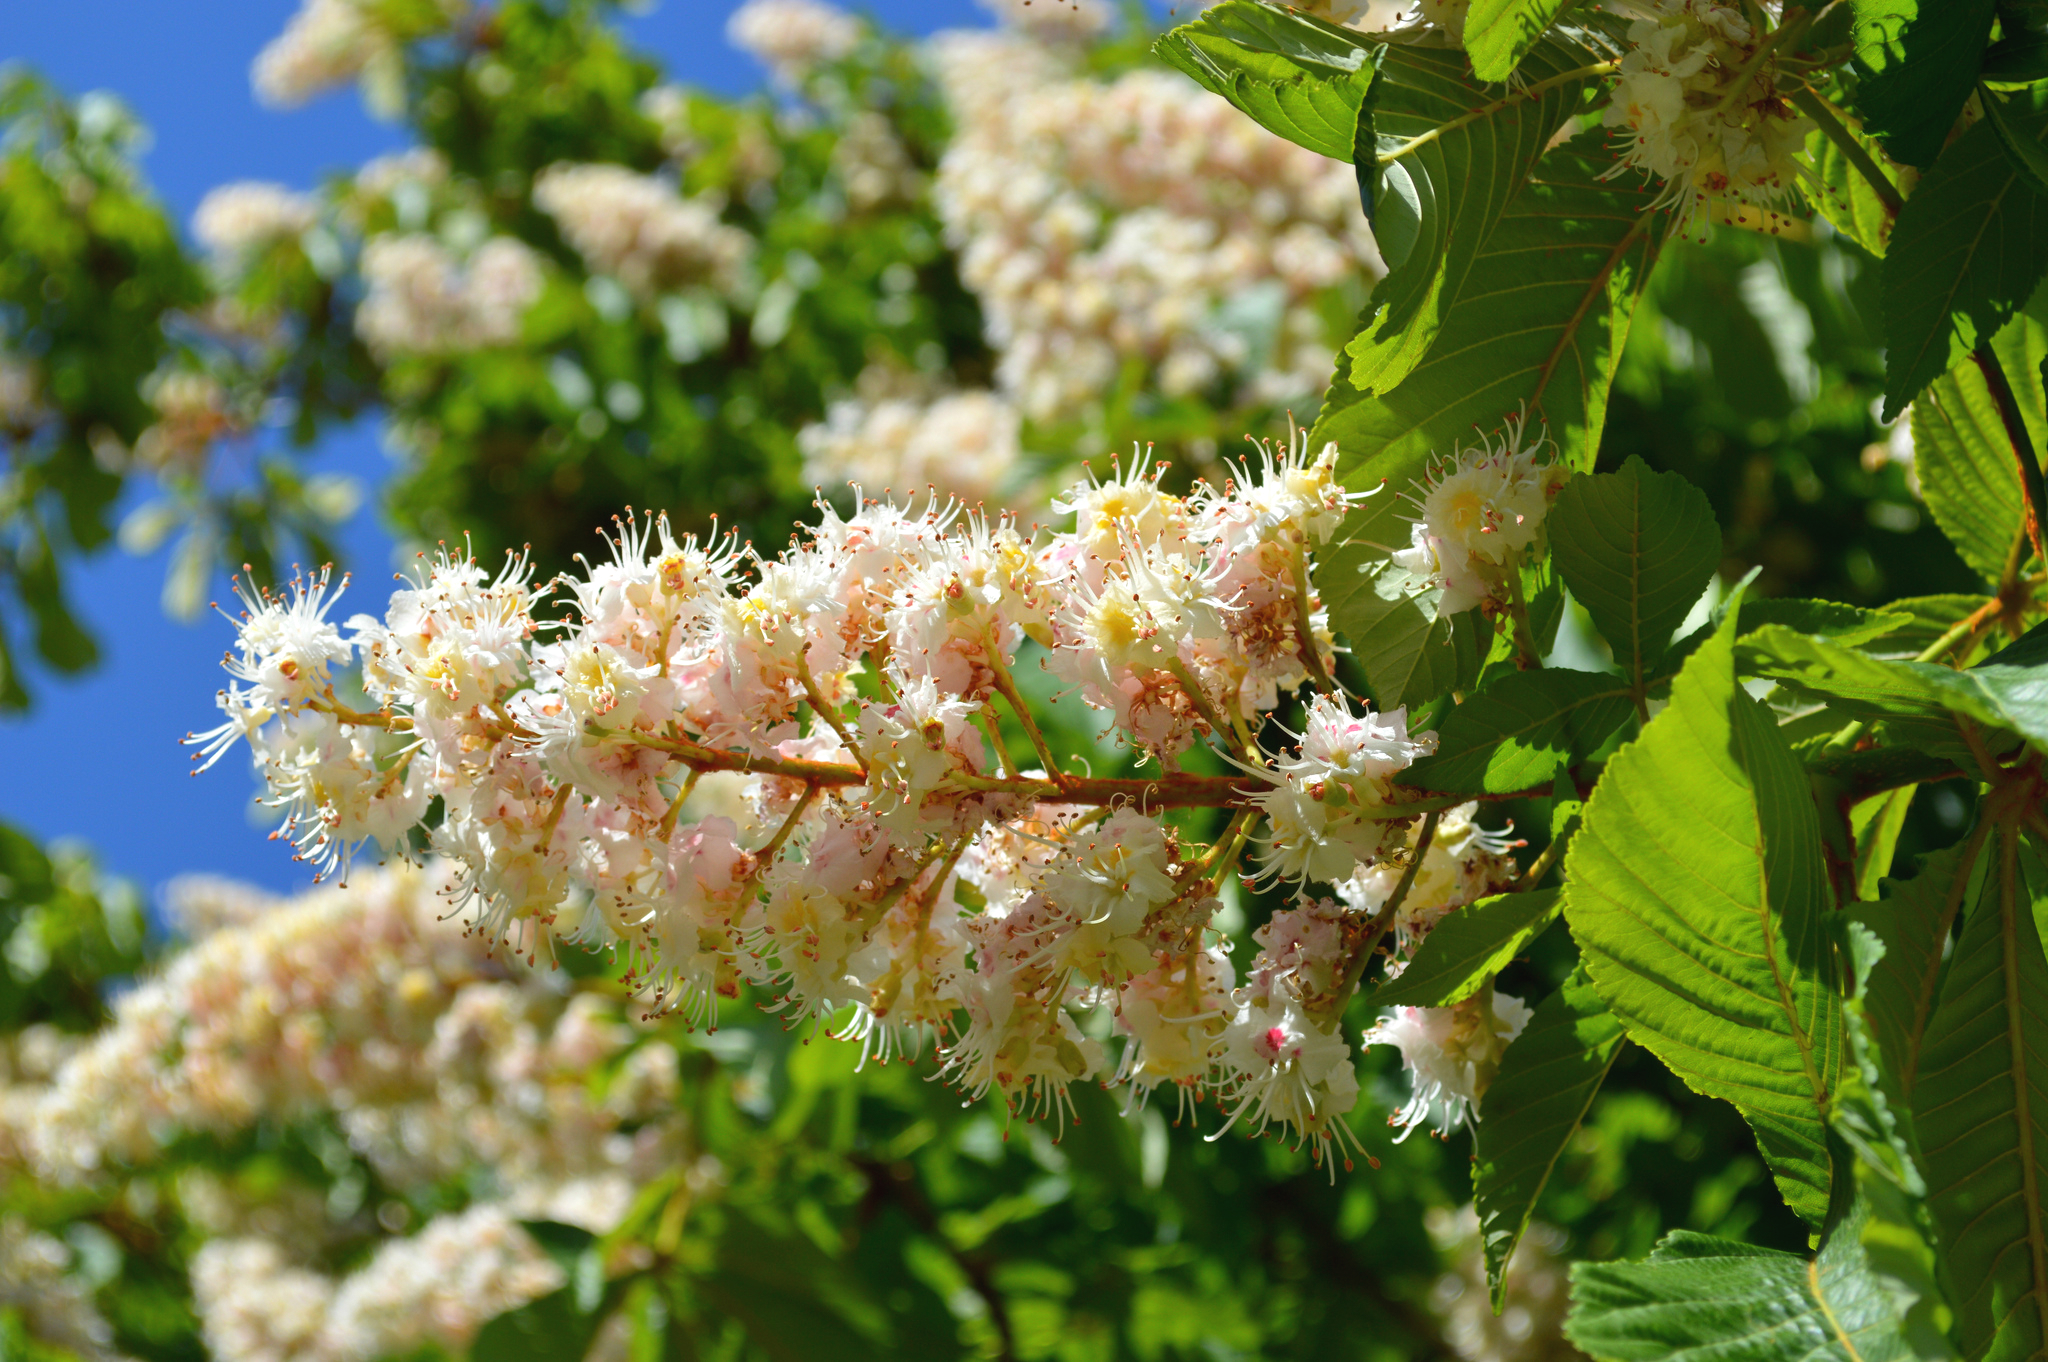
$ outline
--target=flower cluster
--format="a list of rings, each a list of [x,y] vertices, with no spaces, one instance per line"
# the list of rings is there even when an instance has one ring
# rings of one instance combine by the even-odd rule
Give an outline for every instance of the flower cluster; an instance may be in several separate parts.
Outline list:
[[[1094,1076],[1223,1097],[1248,1124],[1279,1126],[1327,1151],[1356,1092],[1340,1014],[1401,904],[1362,908],[1307,897],[1268,924],[1243,987],[1209,925],[1240,850],[1259,845],[1263,876],[1338,884],[1415,855],[1402,830],[1418,818],[1391,779],[1434,741],[1325,689],[1313,698],[1299,744],[1274,756],[1252,737],[1267,711],[1334,661],[1306,558],[1334,532],[1351,498],[1332,479],[1336,451],[1295,442],[1221,488],[1174,496],[1140,463],[1077,485],[1057,504],[1074,528],[1026,539],[1010,522],[875,501],[824,521],[773,561],[671,535],[665,521],[622,523],[610,561],[540,589],[517,560],[496,576],[445,553],[393,597],[387,617],[333,625],[324,577],[275,597],[249,592],[221,728],[193,739],[209,761],[246,736],[301,855],[332,869],[365,837],[402,852],[432,798],[442,806],[430,843],[457,869],[452,895],[486,933],[538,956],[559,935],[618,950],[655,1006],[699,1016],[751,984],[790,1019],[820,1018],[884,1057],[936,1039],[942,1071],[972,1095],[994,1091],[1030,1115],[1061,1111],[1069,1083]],[[1014,671],[1027,648],[1160,772],[1140,778],[1081,777],[1062,771],[1020,691]],[[1223,835],[1203,849],[1162,811],[1198,805],[1233,810]],[[1181,756],[1206,739],[1240,774],[1208,777],[1178,769]],[[353,656],[372,709],[342,704],[332,683]],[[540,602],[559,591],[567,617],[543,620]],[[1118,1063],[1103,1048],[1118,1029],[1127,1040]],[[1459,854],[1494,845],[1473,832]]]
[[[264,1238],[208,1241],[194,1256],[191,1273],[194,1302],[210,1352],[224,1362],[248,1362],[287,1357],[319,1362],[363,1362],[427,1349],[460,1354],[487,1321],[561,1287],[566,1277],[514,1218],[499,1206],[484,1206],[434,1219],[419,1234],[385,1243],[365,1264],[339,1282],[294,1263],[281,1245]]]
[[[287,1121],[327,1112],[389,1187],[423,1187],[480,1162],[493,1166],[514,1212],[609,1228],[643,1178],[669,1156],[660,1122],[624,1132],[663,1110],[676,1082],[673,1050],[654,1042],[625,1053],[633,1036],[594,994],[563,1001],[544,976],[512,977],[460,923],[444,921],[440,876],[402,867],[266,910],[240,887],[188,882],[178,893],[181,918],[229,922],[178,956],[164,973],[121,997],[112,1026],[54,1064],[19,1065],[48,1077],[9,1088],[0,1108],[0,1147],[50,1182],[95,1178],[119,1166],[148,1164],[183,1134],[225,1135],[263,1119]],[[593,1094],[589,1073],[616,1058],[626,1066],[607,1092]]]
[[[915,492],[928,487],[972,505],[1003,506],[1022,458],[1020,416],[1010,404],[985,390],[943,394],[925,402],[906,396],[885,397],[871,402],[852,397],[832,404],[825,421],[805,428],[799,435],[807,479],[824,486],[858,485]]]
[[[1653,174],[1666,185],[1659,202],[1675,206],[1681,232],[1710,201],[1724,200],[1759,211],[1766,223],[1774,222],[1802,173],[1797,160],[1812,122],[1796,112],[1780,91],[1777,58],[1762,49],[1768,37],[1755,29],[1741,7],[1718,0],[1658,0],[1628,28],[1628,44],[1605,122],[1624,133],[1623,165]]]
[[[400,1194],[453,1186],[488,1168],[490,1197],[383,1244],[353,1273],[336,1281],[311,1266],[324,1249],[361,1232],[335,1220],[325,1198],[293,1181],[255,1200],[199,1168],[183,1170],[174,1187],[187,1221],[207,1241],[193,1260],[194,1297],[209,1344],[220,1358],[374,1359],[434,1345],[459,1353],[484,1320],[558,1287],[561,1276],[516,1222],[539,1218],[610,1231],[651,1178],[673,1169],[686,1148],[676,1119],[677,1055],[663,1040],[638,1035],[600,988],[579,989],[491,958],[483,939],[445,918],[444,875],[402,867],[285,902],[224,881],[182,881],[171,896],[178,921],[211,929],[158,976],[121,997],[111,1026],[88,1040],[30,1027],[0,1062],[0,1160],[49,1185],[107,1180],[158,1162],[183,1136],[227,1135],[254,1124],[331,1119],[382,1186]],[[60,1342],[94,1326],[88,1314],[63,1327],[64,1287],[31,1269],[49,1256],[30,1235],[10,1262],[11,1231],[0,1234],[0,1305],[16,1281],[37,1291],[39,1336]]]
[[[1032,420],[1058,419],[1105,393],[1134,362],[1169,396],[1226,388],[1233,396],[1273,402],[1318,391],[1327,379],[1332,356],[1314,300],[1319,291],[1353,277],[1374,257],[1352,177],[1343,167],[1269,134],[1225,103],[1167,72],[1133,72],[1107,84],[1078,74],[1068,53],[1028,36],[1033,31],[941,34],[931,49],[959,128],[941,163],[934,191],[939,215],[960,257],[963,281],[979,296],[999,358],[996,386]]]
[[[218,264],[232,272],[273,245],[296,240],[319,219],[318,199],[274,184],[259,182],[238,182],[214,188],[202,200],[192,219],[193,234]]]
[[[338,86],[357,80],[371,108],[384,117],[395,116],[403,106],[403,43],[454,21],[467,9],[466,0],[434,0],[402,11],[411,22],[401,29],[391,22],[395,6],[374,4],[371,0],[305,0],[284,30],[259,53],[251,70],[252,85],[259,99],[274,106],[293,107]]]
[[[863,34],[860,20],[824,0],[748,0],[727,21],[726,36],[733,45],[758,58],[783,85],[796,85],[814,68],[843,58],[852,52]]]
[[[1420,492],[1410,545],[1391,554],[1395,564],[1442,589],[1438,610],[1446,615],[1510,597],[1516,589],[1514,573],[1538,538],[1545,516],[1570,470],[1555,460],[1542,457],[1552,444],[1540,428],[1531,435],[1524,417],[1509,417],[1497,441],[1485,436],[1435,464]]]
[[[0,1311],[14,1316],[13,1324],[23,1332],[30,1347],[40,1343],[82,1362],[119,1362],[121,1355],[112,1350],[113,1328],[96,1307],[88,1285],[70,1271],[73,1253],[60,1241],[36,1231],[13,1217],[0,1218]]]
[[[533,183],[533,204],[556,220],[564,236],[593,271],[612,276],[638,297],[648,298],[687,287],[704,286],[730,297],[741,290],[753,252],[753,240],[746,232],[720,222],[716,205],[703,200],[683,199],[668,182],[609,164],[560,164],[543,171]]]
[[[491,236],[462,259],[438,237],[423,233],[373,235],[363,246],[361,266],[368,293],[356,312],[355,327],[366,344],[381,357],[448,354],[510,343],[518,338],[525,313],[541,292],[543,278],[539,259],[527,245],[508,236]]]

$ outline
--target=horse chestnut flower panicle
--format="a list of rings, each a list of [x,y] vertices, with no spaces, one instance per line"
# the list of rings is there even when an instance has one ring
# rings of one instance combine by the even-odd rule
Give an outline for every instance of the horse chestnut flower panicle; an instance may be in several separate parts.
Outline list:
[[[1630,49],[1623,58],[1605,125],[1623,131],[1623,165],[1651,173],[1665,184],[1658,202],[1676,208],[1675,230],[1683,234],[1706,204],[1719,199],[1758,209],[1770,223],[1804,173],[1796,160],[1813,125],[1779,93],[1777,54],[1763,50],[1770,36],[1755,29],[1739,6],[1711,0],[1652,0],[1627,32]]]
[[[1024,533],[948,504],[863,502],[850,517],[831,510],[775,560],[672,535],[663,519],[621,521],[607,561],[541,587],[519,559],[494,577],[458,554],[426,561],[381,619],[354,617],[349,638],[326,622],[321,578],[280,599],[250,595],[220,729],[194,740],[212,757],[246,735],[300,853],[332,869],[367,837],[402,855],[423,837],[452,867],[449,895],[474,930],[538,958],[558,937],[616,951],[647,1006],[701,1020],[751,985],[788,1019],[831,1029],[884,1060],[935,1045],[940,1071],[974,1097],[993,1091],[1028,1117],[1068,1115],[1074,1081],[1124,1083],[1133,1102],[1170,1083],[1184,1105],[1213,1092],[1254,1129],[1279,1128],[1323,1156],[1357,1144],[1343,1120],[1358,1095],[1341,1014],[1391,916],[1324,898],[1276,914],[1242,989],[1213,919],[1243,848],[1258,844],[1268,873],[1341,885],[1370,881],[1383,854],[1406,864],[1418,815],[1391,780],[1435,741],[1330,689],[1312,698],[1297,752],[1272,756],[1255,745],[1261,715],[1310,678],[1327,687],[1335,652],[1308,564],[1356,498],[1335,480],[1335,447],[1313,454],[1300,436],[1236,468],[1225,486],[1175,494],[1141,461],[1066,494],[1071,531]],[[1024,649],[1076,688],[1156,775],[1102,779],[1063,768],[1013,674]],[[1501,505],[1519,495],[1540,516],[1539,468],[1489,471]],[[1191,846],[1174,806],[1230,811],[1214,843]],[[1195,775],[1175,759],[1201,740],[1218,746],[1237,774]],[[343,703],[329,679],[354,659],[372,710]],[[1516,520],[1501,542],[1533,536]]]

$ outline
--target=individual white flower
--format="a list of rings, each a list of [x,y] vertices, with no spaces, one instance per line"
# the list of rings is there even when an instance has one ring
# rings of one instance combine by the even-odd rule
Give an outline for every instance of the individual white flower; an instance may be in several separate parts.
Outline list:
[[[1398,1007],[1386,1013],[1363,1037],[1364,1045],[1387,1044],[1399,1048],[1412,1085],[1410,1099],[1390,1121],[1403,1129],[1396,1142],[1427,1121],[1436,1133],[1447,1134],[1476,1116],[1478,1104],[1497,1071],[1503,1050],[1522,1033],[1532,1013],[1518,998],[1490,990],[1449,1008]],[[1481,1000],[1490,997],[1490,1007]]]
[[[1230,1125],[1247,1118],[1255,1135],[1277,1123],[1311,1148],[1318,1162],[1334,1167],[1333,1154],[1350,1166],[1349,1150],[1358,1149],[1356,1137],[1342,1118],[1356,1103],[1358,1086],[1349,1048],[1334,1022],[1327,1026],[1310,1019],[1291,990],[1282,987],[1261,999],[1242,989],[1238,1006],[1223,1035],[1221,1060],[1232,1103]]]
[[[796,85],[815,67],[842,59],[854,51],[864,31],[860,19],[822,0],[748,0],[727,20],[726,35],[732,44],[762,61],[782,85]]]
[[[1443,810],[1429,846],[1396,915],[1394,923],[1401,945],[1412,948],[1450,912],[1511,886],[1520,872],[1509,851],[1515,844],[1511,827],[1500,832],[1491,832],[1476,823],[1477,802]],[[1405,873],[1409,857],[1383,860],[1361,869],[1357,876],[1336,886],[1339,894],[1354,911],[1377,914]],[[1406,832],[1411,847],[1420,825]]]
[[[1413,526],[1411,545],[1390,555],[1397,565],[1441,588],[1440,615],[1455,614],[1491,599],[1501,599],[1510,572],[1518,571],[1522,556],[1534,545],[1549,507],[1569,472],[1560,462],[1539,460],[1551,443],[1540,428],[1531,440],[1524,417],[1508,417],[1498,441],[1482,435],[1477,445],[1464,446],[1432,468],[1418,503],[1420,514]]]
[[[1129,1036],[1118,1066],[1117,1081],[1130,1084],[1133,1101],[1141,1101],[1162,1082],[1176,1085],[1182,1114],[1186,1113],[1213,1075],[1221,1055],[1224,1030],[1237,1009],[1231,996],[1235,980],[1227,949],[1216,945],[1187,956],[1158,955],[1151,969],[1135,974],[1119,988],[1116,997],[1118,1029]]]
[[[1268,819],[1268,831],[1259,853],[1264,871],[1285,879],[1307,879],[1333,883],[1352,878],[1358,867],[1380,855],[1389,823],[1381,814],[1391,792],[1390,778],[1435,748],[1435,734],[1409,735],[1405,707],[1382,715],[1369,709],[1355,716],[1341,693],[1318,694],[1309,706],[1308,723],[1296,756],[1280,759],[1271,767],[1277,782],[1253,799]]]
[[[1752,65],[1764,40],[1739,6],[1717,0],[1645,0],[1646,14],[1633,22],[1605,123],[1624,132],[1623,164],[1655,176],[1665,184],[1658,201],[1676,207],[1676,231],[1687,231],[1705,205],[1721,199],[1758,211],[1772,229],[1802,176],[1798,159],[1812,125],[1779,91],[1780,67],[1775,53]]]

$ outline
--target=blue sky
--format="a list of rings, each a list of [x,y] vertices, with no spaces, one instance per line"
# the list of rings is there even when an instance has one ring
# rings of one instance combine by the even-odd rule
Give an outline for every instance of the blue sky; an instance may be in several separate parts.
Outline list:
[[[304,886],[309,873],[260,832],[249,816],[253,783],[245,763],[235,756],[195,780],[177,738],[191,728],[212,726],[210,698],[222,681],[218,661],[232,634],[216,616],[188,626],[166,618],[159,609],[164,555],[134,558],[113,550],[73,568],[72,601],[102,642],[103,665],[83,678],[33,677],[37,703],[27,717],[0,722],[0,817],[44,838],[82,838],[94,846],[105,868],[152,888],[188,870],[229,874],[281,891]],[[403,131],[371,120],[347,91],[289,113],[263,109],[248,92],[248,62],[297,7],[288,0],[6,0],[0,59],[26,61],[69,93],[110,89],[135,108],[155,134],[145,169],[175,218],[183,223],[209,187],[232,179],[262,179],[312,189],[321,175],[404,145]],[[625,22],[637,42],[664,60],[675,78],[731,94],[755,87],[762,73],[723,41],[724,21],[740,0],[670,0]],[[859,6],[899,32],[984,23],[972,0],[874,0]],[[315,454],[313,467],[350,473],[373,487],[390,467],[372,423],[329,440]],[[349,604],[364,610],[393,557],[391,542],[367,510],[341,536],[349,565],[370,588]]]

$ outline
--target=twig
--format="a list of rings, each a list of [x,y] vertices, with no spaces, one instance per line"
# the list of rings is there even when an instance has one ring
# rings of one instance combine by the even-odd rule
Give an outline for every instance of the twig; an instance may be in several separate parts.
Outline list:
[[[1310,586],[1303,543],[1297,537],[1291,546],[1291,565],[1295,588],[1294,596],[1298,650],[1311,679],[1319,691],[1330,693],[1335,686],[1322,664],[1315,634],[1310,606]]]
[[[815,712],[825,721],[865,774],[869,764],[834,708],[826,703],[808,665],[807,657],[800,653],[798,659],[798,675],[807,699]]]
[[[1001,649],[991,629],[984,632],[985,652],[998,690],[1013,708],[1032,743],[1049,777],[1056,782],[1065,783],[1065,777],[1037,725],[1028,705],[1020,693],[1001,654]]]

